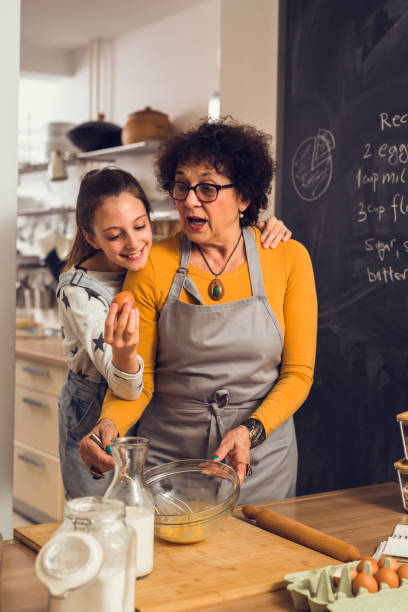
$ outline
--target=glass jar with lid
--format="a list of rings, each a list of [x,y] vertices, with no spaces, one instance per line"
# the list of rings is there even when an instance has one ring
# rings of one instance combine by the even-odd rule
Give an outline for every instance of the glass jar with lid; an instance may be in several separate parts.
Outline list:
[[[66,503],[63,523],[45,546],[41,549],[36,561],[36,571],[40,580],[45,583],[49,591],[49,612],[85,612],[91,610],[102,612],[134,612],[135,568],[134,562],[136,543],[134,532],[125,522],[125,505],[119,500],[110,500],[98,497],[83,497],[70,500]]]

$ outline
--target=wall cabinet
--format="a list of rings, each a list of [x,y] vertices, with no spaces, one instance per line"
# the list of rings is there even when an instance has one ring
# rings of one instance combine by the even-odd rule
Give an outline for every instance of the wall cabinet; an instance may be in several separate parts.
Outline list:
[[[60,474],[58,451],[58,396],[65,381],[67,369],[64,364],[45,363],[34,358],[16,357],[15,421],[14,464],[14,508],[37,522],[62,520],[65,502],[62,480]]]

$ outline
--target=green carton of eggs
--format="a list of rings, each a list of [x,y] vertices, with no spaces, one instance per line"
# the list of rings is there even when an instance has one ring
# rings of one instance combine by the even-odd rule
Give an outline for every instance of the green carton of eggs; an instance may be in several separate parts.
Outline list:
[[[318,569],[294,573],[286,575],[284,579],[288,582],[287,589],[290,594],[295,609],[316,612],[392,612],[408,612],[408,579],[402,578],[398,588],[392,588],[387,584],[381,581],[377,592],[371,593],[367,589],[373,579],[372,565],[368,562],[364,562],[363,572],[357,575],[367,577],[367,588],[359,586],[354,595],[353,590],[353,581],[359,561],[355,561],[345,564],[333,565]],[[384,563],[384,567],[391,568],[391,559],[387,558]],[[359,580],[360,584],[365,580]]]

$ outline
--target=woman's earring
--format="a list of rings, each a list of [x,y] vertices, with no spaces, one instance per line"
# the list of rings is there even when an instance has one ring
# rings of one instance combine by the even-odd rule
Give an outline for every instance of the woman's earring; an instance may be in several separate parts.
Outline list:
[[[239,213],[239,217],[241,220],[242,218],[243,220],[244,214],[241,210]]]

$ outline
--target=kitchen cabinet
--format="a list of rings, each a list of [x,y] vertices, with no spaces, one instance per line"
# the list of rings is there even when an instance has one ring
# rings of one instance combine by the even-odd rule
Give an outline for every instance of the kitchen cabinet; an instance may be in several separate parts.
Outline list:
[[[60,346],[60,339],[56,338],[43,339],[16,340],[15,429],[14,452],[14,508],[36,522],[62,519],[65,503],[63,486],[60,472],[58,450],[58,398],[66,377],[67,369],[62,357]]]

